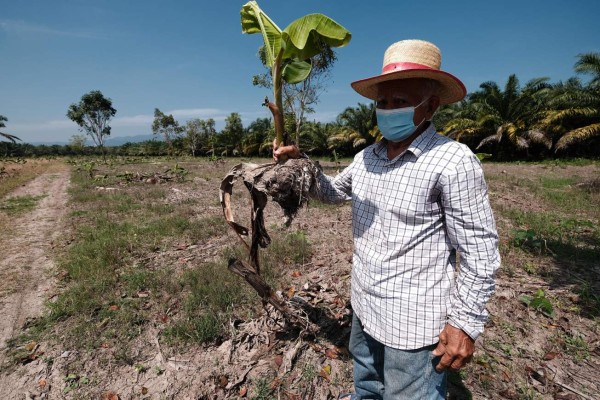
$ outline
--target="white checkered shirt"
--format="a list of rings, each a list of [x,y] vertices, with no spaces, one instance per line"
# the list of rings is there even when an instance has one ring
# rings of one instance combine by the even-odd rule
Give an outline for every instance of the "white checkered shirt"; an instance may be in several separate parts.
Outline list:
[[[487,317],[485,305],[495,288],[494,277],[500,262],[497,233],[480,162],[467,146],[437,134],[432,124],[428,129],[413,141],[406,152],[388,161],[385,143],[374,144],[356,155],[353,162],[334,178],[322,175],[319,198],[334,203],[352,199],[354,253],[352,273],[352,306],[368,334],[385,345],[400,349],[416,349],[436,343],[446,322],[461,329],[475,339],[482,333]],[[460,254],[460,271],[456,272],[456,252]]]

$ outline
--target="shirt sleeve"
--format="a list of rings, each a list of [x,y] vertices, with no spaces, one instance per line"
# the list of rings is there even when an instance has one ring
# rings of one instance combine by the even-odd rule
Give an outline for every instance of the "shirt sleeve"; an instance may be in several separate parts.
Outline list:
[[[482,333],[488,316],[485,306],[495,289],[495,274],[500,265],[500,257],[498,249],[498,236],[495,222],[489,201],[487,187],[479,160],[472,153],[464,156],[454,171],[443,175],[440,179],[442,186],[442,205],[445,215],[447,233],[452,246],[456,249],[460,256],[460,267],[452,296],[450,312],[448,318],[450,324],[464,331],[475,340]]]
[[[318,199],[326,203],[332,203],[336,204],[351,200],[352,186],[352,172],[355,167],[356,160],[354,161],[334,178],[321,173],[319,176],[319,184]]]

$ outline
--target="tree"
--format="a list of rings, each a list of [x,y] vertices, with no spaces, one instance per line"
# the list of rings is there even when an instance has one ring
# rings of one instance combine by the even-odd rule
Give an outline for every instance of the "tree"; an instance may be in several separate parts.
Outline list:
[[[282,91],[283,81],[292,84],[299,83],[306,79],[311,72],[312,66],[309,60],[323,51],[324,47],[339,47],[347,45],[351,38],[350,32],[327,16],[320,14],[310,14],[300,18],[290,24],[282,31],[259,7],[255,1],[250,1],[243,6],[241,10],[242,32],[247,33],[261,33],[263,37],[266,66],[270,68],[273,87],[274,104],[266,99],[265,103],[273,114],[275,125],[277,143],[282,143],[284,135],[284,112]]]
[[[100,148],[104,158],[106,157],[104,145],[106,136],[110,136],[111,128],[109,124],[111,118],[116,114],[117,110],[112,107],[112,100],[104,97],[100,90],[95,90],[83,95],[79,103],[70,105],[67,113],[67,117],[79,125],[80,131],[84,132],[91,137],[95,145]]]
[[[86,144],[86,136],[84,135],[73,135],[69,141],[69,145],[70,147],[75,153],[82,154],[85,148]]]
[[[376,128],[377,124],[375,108],[375,104],[371,103],[367,105],[358,102],[358,107],[347,107],[337,118],[337,122],[341,129],[339,133],[342,137],[345,136],[352,142],[352,148],[359,148],[364,147],[375,142],[377,138],[377,133],[379,132]]]
[[[264,150],[272,148],[273,130],[271,122],[269,118],[258,118],[249,124],[244,135],[242,146],[242,153],[245,155],[258,155],[266,151]]]
[[[195,157],[197,152],[201,145],[201,126],[202,120],[198,119],[192,119],[187,122],[185,127],[185,131],[186,135],[185,138],[185,142],[191,153],[192,157]]]
[[[224,148],[226,154],[229,154],[230,149],[232,155],[237,155],[243,153],[243,145],[244,129],[240,114],[233,112],[225,120],[225,126],[221,133],[221,143]]]
[[[197,119],[193,119],[187,122],[186,127],[186,134],[185,141],[193,156],[195,156],[198,151],[203,150],[206,152],[211,152],[214,154],[215,139],[216,133],[214,119],[211,118],[207,120]]]
[[[0,136],[4,137],[5,138],[14,143],[18,140],[20,141],[21,139],[14,135],[6,133],[0,132]],[[0,128],[5,128],[5,123],[3,123],[8,121],[8,120],[5,116],[1,115],[0,116]]]
[[[155,108],[154,115],[154,120],[152,126],[152,131],[154,135],[162,135],[164,139],[168,146],[168,151],[169,155],[173,155],[173,142],[181,133],[184,130],[174,118],[172,114],[166,115],[157,108]]]
[[[549,102],[549,109],[543,113],[543,118],[539,124],[539,129],[555,138],[555,152],[567,151],[576,144],[588,143],[589,139],[600,138],[600,53],[585,53],[578,55],[579,59],[575,65],[575,71],[579,73],[592,74],[592,78],[586,87],[576,78],[571,78],[566,82],[557,84],[553,89],[552,97]],[[589,149],[583,152],[589,153]]]
[[[480,90],[471,94],[466,105],[454,108],[455,116],[449,120],[444,128],[443,133],[460,141],[472,138],[478,142],[476,149],[493,146],[493,151],[498,159],[505,159],[514,158],[517,152],[527,154],[531,145],[535,143],[541,144],[548,149],[551,147],[551,141],[545,133],[535,128],[536,122],[540,119],[550,92],[551,87],[547,82],[548,78],[538,78],[530,80],[522,90],[519,84],[518,78],[514,74],[509,77],[503,90],[494,82],[485,82],[480,85]]]

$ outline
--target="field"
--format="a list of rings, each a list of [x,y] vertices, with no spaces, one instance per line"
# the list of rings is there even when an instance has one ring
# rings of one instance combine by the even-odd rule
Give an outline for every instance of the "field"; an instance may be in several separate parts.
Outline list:
[[[331,206],[312,201],[286,229],[279,206],[270,202],[265,211],[265,224],[273,243],[261,253],[264,278],[283,298],[302,303],[308,315],[322,328],[315,336],[287,324],[271,306],[265,308],[254,289],[227,269],[228,259],[247,257],[245,247],[225,221],[219,201],[219,183],[230,168],[241,160],[213,160],[120,158],[104,163],[85,159],[33,161],[18,165],[4,164],[6,173],[0,175],[0,247],[4,253],[0,262],[1,333],[0,390],[4,398],[19,398],[186,399],[241,398],[258,399],[327,399],[352,390],[352,364],[347,351],[350,317],[349,292],[352,249],[350,204]],[[580,161],[574,162],[483,164],[501,239],[502,268],[498,275],[496,292],[488,306],[491,317],[471,364],[461,372],[451,375],[450,399],[594,399],[600,397],[600,246],[600,163]],[[250,198],[242,184],[234,186],[233,203],[236,221],[247,227],[250,222]],[[345,165],[325,161],[321,164],[330,176]]]

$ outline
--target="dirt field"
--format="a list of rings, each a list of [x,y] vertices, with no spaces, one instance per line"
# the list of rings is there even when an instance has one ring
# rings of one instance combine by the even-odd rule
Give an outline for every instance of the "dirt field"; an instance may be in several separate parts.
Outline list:
[[[265,225],[275,241],[290,231],[304,234],[311,247],[305,259],[290,261],[291,267],[277,272],[272,280],[284,297],[305,299],[322,323],[322,331],[314,337],[287,327],[275,311],[264,312],[257,300],[246,314],[233,311],[224,333],[201,345],[192,340],[171,342],[164,340],[168,327],[184,316],[185,289],[161,295],[159,289],[131,293],[119,286],[117,297],[138,302],[147,315],[125,339],[117,335],[118,345],[104,338],[113,321],[90,315],[88,321],[101,339],[76,347],[72,338],[73,316],[59,322],[32,341],[29,334],[36,321],[48,312],[43,302],[53,302],[70,284],[57,260],[78,238],[73,236],[85,210],[80,204],[69,202],[69,171],[45,173],[13,191],[8,196],[37,198],[36,206],[16,214],[0,212],[9,235],[1,238],[0,281],[0,305],[3,317],[0,321],[0,399],[48,398],[157,399],[206,399],[237,398],[268,399],[329,399],[352,390],[352,366],[346,350],[351,312],[348,303],[352,247],[350,205],[326,206],[313,203],[299,214],[289,229],[282,228],[281,211],[271,202],[265,211]],[[563,399],[600,399],[600,387],[597,376],[600,369],[600,265],[594,256],[600,255],[598,189],[593,186],[600,175],[599,165],[484,164],[501,239],[502,269],[498,276],[497,291],[488,306],[491,318],[471,364],[460,374],[453,374],[450,398]],[[89,190],[107,197],[128,194],[141,203],[154,195],[151,206],[190,207],[185,214],[194,224],[211,217],[212,225],[224,224],[218,199],[219,181],[235,162],[179,162],[189,173],[183,182],[122,179],[165,168],[171,161],[106,167],[98,166]],[[154,245],[143,244],[127,255],[128,262],[153,271],[168,270],[169,275],[185,276],[186,271],[208,268],[208,263],[221,258],[240,242],[230,229],[222,229],[210,234],[162,239]],[[236,220],[247,226],[249,219],[249,200],[244,188],[235,186]],[[535,296],[541,288],[540,302],[526,307],[522,296]],[[580,205],[573,200],[582,189],[588,193]],[[515,242],[515,231],[530,232],[521,242]],[[326,172],[334,176],[337,166],[325,162]],[[545,298],[551,303],[551,310],[543,308]],[[543,225],[556,225],[546,232]],[[126,345],[126,356],[118,352]]]

